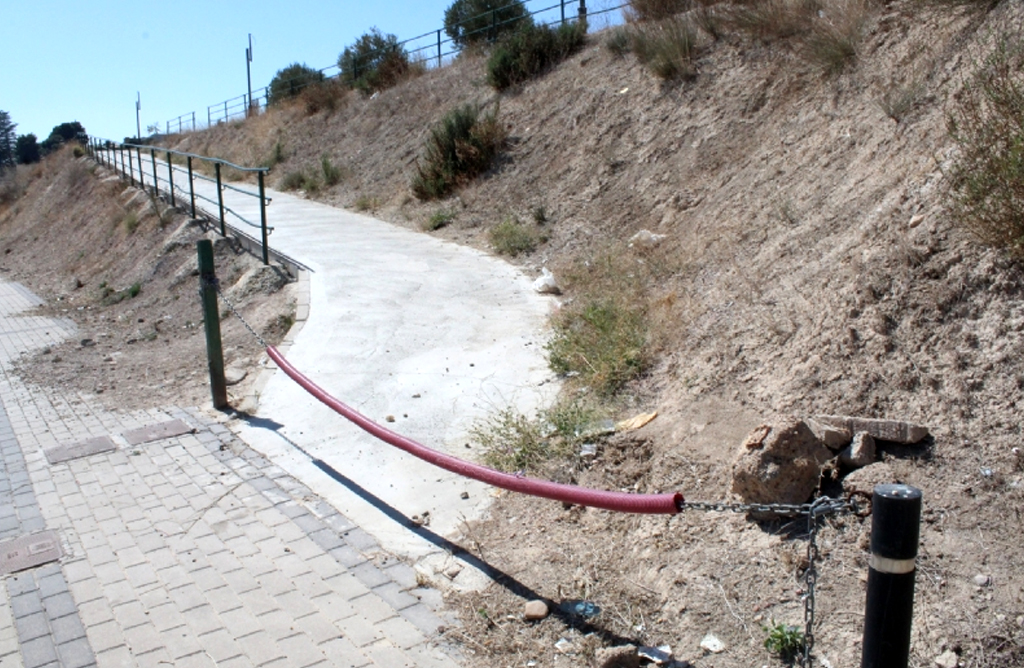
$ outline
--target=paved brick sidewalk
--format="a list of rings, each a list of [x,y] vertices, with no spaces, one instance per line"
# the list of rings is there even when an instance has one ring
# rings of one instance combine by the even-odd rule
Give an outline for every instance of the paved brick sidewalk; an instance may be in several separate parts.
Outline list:
[[[65,554],[60,560],[5,576],[0,591],[0,667],[164,666],[451,666],[459,664],[437,644],[437,628],[445,624],[438,591],[418,587],[413,569],[381,552],[375,541],[296,480],[252,450],[211,417],[199,411],[168,408],[117,414],[103,411],[85,397],[23,386],[9,371],[12,358],[25,351],[37,350],[75,332],[72,323],[17,315],[36,303],[30,293],[14,283],[1,283],[0,298],[0,543],[45,529],[56,531]],[[101,436],[111,437],[117,449],[57,464],[49,464],[45,451]],[[131,446],[126,432],[178,419],[186,423],[192,432]]]

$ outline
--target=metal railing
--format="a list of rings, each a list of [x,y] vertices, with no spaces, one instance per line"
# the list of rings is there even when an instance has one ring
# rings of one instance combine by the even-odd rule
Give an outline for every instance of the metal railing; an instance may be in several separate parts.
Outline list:
[[[445,29],[441,28],[389,45],[384,51],[400,49],[404,51],[411,61],[429,68],[439,68],[452,61],[462,48],[453,38],[445,36]],[[207,106],[207,126],[243,118],[265,110],[271,102],[271,88],[269,85],[253,91],[251,100],[247,93]],[[553,3],[527,12],[526,16],[531,18],[539,25],[549,26],[558,24],[563,25],[572,21],[586,21],[590,18],[623,9],[628,3],[619,4],[596,11],[589,11],[585,0],[557,0]],[[520,21],[523,16],[501,21],[496,18],[501,11],[510,7],[505,6],[465,20],[462,25],[478,22],[481,18],[492,17],[490,22],[465,36],[470,37],[484,32],[489,42],[502,26]],[[315,70],[326,80],[337,79],[342,75],[339,63]],[[279,83],[286,87],[293,83],[297,89],[322,82],[312,81],[287,80]],[[168,134],[176,123],[180,129],[182,116],[167,122]],[[372,59],[383,54],[380,50],[361,55],[365,59]],[[526,0],[523,4],[528,7],[532,0]],[[192,130],[195,125],[193,112]]]
[[[189,113],[180,115],[176,118],[166,122],[166,134],[171,134],[175,124],[177,127],[175,132],[180,133],[185,130],[196,131],[196,115],[194,111]]]
[[[128,179],[131,184],[150,190],[153,196],[166,198],[172,207],[186,209],[194,219],[201,211],[209,220],[218,222],[220,235],[226,236],[228,224],[225,216],[230,215],[238,222],[248,227],[259,228],[263,264],[269,264],[268,235],[274,230],[267,224],[267,208],[272,200],[266,196],[265,175],[271,170],[266,167],[243,167],[224,160],[164,148],[90,138],[88,148],[94,159]],[[251,221],[224,202],[224,191],[230,191],[257,198],[259,202],[259,222]],[[257,175],[258,193],[224,182],[222,171],[224,167],[243,173],[253,173]],[[210,197],[196,191],[196,180],[215,184],[216,197]],[[214,177],[199,173],[194,169],[196,162],[213,166]],[[197,204],[197,200],[215,207],[215,211],[208,210]],[[235,225],[230,226],[235,233],[249,237]],[[184,161],[184,167],[174,164],[175,157]],[[187,183],[187,188],[180,185],[183,181]]]

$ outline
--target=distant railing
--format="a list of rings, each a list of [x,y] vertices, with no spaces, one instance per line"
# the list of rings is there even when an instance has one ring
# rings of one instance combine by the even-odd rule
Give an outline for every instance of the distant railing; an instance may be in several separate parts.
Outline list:
[[[427,67],[441,67],[459,53],[460,48],[452,38],[445,36],[445,29],[441,28],[402,41],[386,49],[403,49],[412,61]],[[247,93],[207,106],[207,126],[242,118],[265,110],[270,102],[270,85],[253,91],[251,99]],[[571,21],[585,21],[592,17],[620,10],[629,3],[618,4],[595,12],[588,12],[585,0],[558,0],[554,3],[526,13],[540,25],[564,24]],[[469,37],[482,33],[497,34],[500,27],[519,21],[522,17],[501,21],[496,19],[505,6],[466,20],[464,24],[477,21],[490,15],[493,20],[484,27],[468,33]],[[336,63],[318,70],[327,80],[338,78],[342,72]],[[184,115],[166,123],[168,134],[177,125],[180,131],[184,127],[181,120],[189,115]],[[300,89],[314,82],[301,82],[297,79],[281,82],[285,85],[296,83],[295,89]],[[379,50],[361,56],[371,59],[381,54]],[[191,129],[195,129],[195,116],[193,112]],[[524,5],[530,5],[532,0],[525,0]],[[571,15],[575,6],[575,16]]]
[[[116,142],[90,137],[89,150],[95,160],[117,171],[134,186],[137,180],[140,189],[150,188],[154,197],[166,196],[172,207],[178,207],[179,195],[190,203],[187,209],[194,219],[203,208],[195,203],[199,200],[216,207],[216,212],[203,211],[210,219],[218,221],[221,236],[227,235],[226,216],[230,214],[239,222],[249,227],[261,229],[262,263],[269,264],[268,236],[272,230],[267,223],[267,207],[272,200],[266,197],[265,176],[270,170],[266,167],[243,167],[224,160],[169,149],[137,144]],[[259,202],[260,222],[251,221],[224,203],[224,190],[258,198]],[[225,183],[222,177],[222,166],[244,173],[257,174],[258,192]],[[195,183],[198,179],[216,185],[216,199],[196,191]],[[215,178],[195,172],[194,161],[213,166]],[[185,168],[175,167],[173,156],[184,159]],[[158,152],[166,167],[158,166]],[[187,179],[187,189],[179,185],[183,179]],[[148,184],[145,161],[149,163]],[[175,171],[180,176],[175,182]],[[148,154],[148,160],[144,161],[144,154]],[[161,170],[167,175],[161,177]]]

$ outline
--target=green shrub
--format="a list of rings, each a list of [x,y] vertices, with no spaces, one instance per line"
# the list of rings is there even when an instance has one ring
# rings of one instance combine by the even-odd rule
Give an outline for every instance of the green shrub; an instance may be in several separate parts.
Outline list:
[[[417,163],[417,173],[412,182],[413,193],[422,201],[442,198],[461,185],[488,169],[505,142],[506,132],[499,122],[497,110],[482,116],[478,106],[467,104],[451,111],[431,130],[423,155]]]
[[[330,187],[336,185],[342,181],[344,175],[342,169],[332,164],[328,156],[324,155],[321,159],[321,169],[325,186]]]
[[[522,0],[456,0],[445,10],[444,21],[444,30],[459,49],[475,43],[488,42],[493,43],[503,35],[514,31],[525,23],[533,23]]]
[[[262,166],[269,169],[283,162],[286,158],[282,142],[279,139],[275,144],[269,156],[263,162]]]
[[[511,86],[533,78],[539,75],[577,51],[584,45],[586,37],[586,25],[582,23],[565,24],[555,28],[527,23],[496,46],[487,62],[488,82],[498,90],[503,90]]]
[[[568,304],[553,319],[554,336],[547,345],[550,366],[555,373],[576,375],[598,393],[606,396],[615,394],[627,383],[647,371],[651,363],[645,314],[641,305],[610,298],[591,297]]]
[[[829,75],[840,73],[855,61],[863,25],[866,17],[866,8],[857,0],[850,0],[844,3],[837,3],[829,8],[830,15],[814,19],[808,32],[804,38],[802,50],[808,60]]]
[[[441,209],[432,214],[423,226],[425,230],[432,231],[445,227],[453,221],[455,217],[455,213],[448,210]]]
[[[818,6],[813,0],[760,0],[755,2],[733,5],[723,13],[723,21],[729,25],[762,40],[768,41],[779,38],[784,38],[800,34],[809,29],[812,19],[817,16]]]
[[[367,195],[362,195],[355,200],[354,207],[357,211],[363,212],[370,211],[376,211],[380,205],[379,199],[375,197]]]
[[[1024,259],[1024,48],[1019,40],[1006,38],[1001,42],[966,86],[947,118],[947,129],[960,150],[947,176],[946,204],[952,218],[986,243]]]
[[[279,70],[270,83],[268,97],[269,104],[277,104],[285,100],[296,97],[308,86],[322,82],[324,78],[323,73],[304,64],[295,63],[285,68]]]
[[[302,190],[310,194],[318,193],[321,185],[316,176],[300,170],[287,173],[282,179],[280,183],[280,188],[287,191]]]
[[[539,236],[536,231],[521,223],[516,218],[509,218],[491,229],[489,233],[490,243],[498,254],[515,257],[522,254],[529,254],[535,250],[539,242]]]
[[[131,234],[137,230],[140,224],[140,220],[137,214],[133,211],[129,211],[125,216],[122,223],[128,233]]]
[[[373,28],[358,39],[339,56],[338,63],[341,81],[349,87],[368,94],[394,86],[408,76],[413,70],[407,51],[400,45],[395,35],[381,33],[377,28]]]
[[[331,79],[309,85],[302,89],[298,97],[304,103],[307,114],[312,115],[324,111],[331,113],[344,107],[346,94],[350,91],[335,79]]]
[[[615,55],[621,57],[631,51],[632,47],[632,38],[630,30],[624,26],[619,26],[611,30],[608,37],[605,42],[605,46]]]
[[[493,468],[506,472],[535,471],[547,460],[562,459],[576,455],[582,442],[595,439],[595,425],[600,415],[600,411],[576,402],[563,402],[538,413],[534,420],[510,408],[503,409],[474,425],[469,432],[472,440],[483,447],[483,462]]]
[[[696,34],[688,19],[681,17],[674,17],[655,23],[646,23],[635,26],[632,30],[632,49],[637,56],[654,74],[663,79],[692,79],[697,75],[693,63],[696,53]]]

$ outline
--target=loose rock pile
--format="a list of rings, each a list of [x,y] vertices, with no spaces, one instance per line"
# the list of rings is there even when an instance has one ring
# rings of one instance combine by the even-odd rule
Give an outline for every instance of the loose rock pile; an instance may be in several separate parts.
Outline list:
[[[745,439],[733,463],[731,492],[745,503],[768,504],[800,504],[809,500],[819,486],[823,470],[827,468],[838,471],[863,470],[860,475],[850,475],[850,484],[843,480],[846,491],[870,491],[874,484],[891,482],[891,469],[883,462],[877,462],[878,442],[904,444],[914,444],[923,441],[929,433],[926,427],[907,422],[842,416],[820,416],[807,420],[792,416],[780,416],[755,428]],[[867,490],[863,489],[869,482],[873,484]]]

